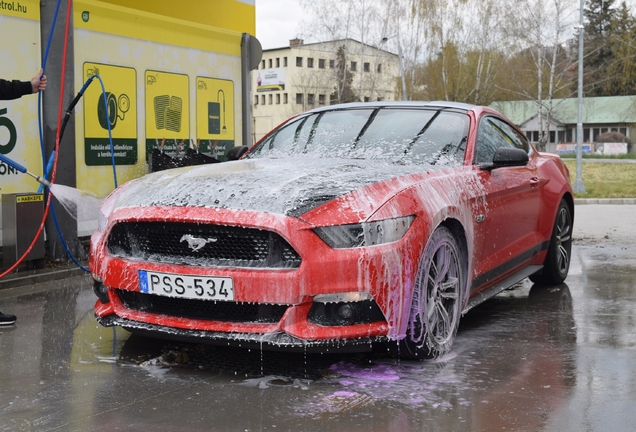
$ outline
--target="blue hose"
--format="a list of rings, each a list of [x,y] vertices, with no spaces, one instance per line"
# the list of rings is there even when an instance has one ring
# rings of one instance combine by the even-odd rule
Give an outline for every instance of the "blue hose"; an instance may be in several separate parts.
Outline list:
[[[113,169],[114,185],[116,189],[118,186],[116,169],[115,158],[115,154],[111,128],[110,121],[110,113],[108,107],[108,102],[106,97],[106,93],[103,81],[99,75],[92,75],[87,82],[83,88],[83,90],[88,86],[93,77],[97,77],[100,83],[102,90],[102,94],[106,116],[109,121],[106,122],[108,131],[109,139],[111,154],[111,160]]]
[[[38,93],[38,117],[39,133],[43,166],[43,168],[46,164],[46,154],[44,145],[43,130],[43,124],[41,116],[42,110],[41,103],[42,105],[42,93],[40,90]],[[58,0],[57,2],[55,11],[51,27],[49,34],[42,65],[43,74],[44,74],[51,44],[53,33],[56,23],[61,2],[61,0]],[[46,173],[43,177],[47,178]]]
[[[38,120],[40,141],[43,167],[46,165],[44,176],[46,179],[52,167],[56,152],[52,152],[47,165],[44,143],[42,115],[42,92],[38,92]],[[52,202],[50,206],[56,228],[62,244],[69,258],[80,268],[86,272],[90,270],[82,266],[72,254],[64,238],[56,216],[55,209]],[[42,67],[43,74],[46,66],[53,34],[57,19],[61,0],[57,0],[56,7],[44,55]],[[114,155],[114,148],[110,126],[110,122],[108,122],[108,128],[111,151],[111,157],[113,168],[115,189],[118,185],[117,182],[116,169]],[[82,95],[95,76],[94,74],[86,82],[83,86],[76,100]],[[28,173],[25,168],[11,160],[13,166],[20,171]],[[104,96],[105,111],[108,115],[108,106],[106,98]],[[101,77],[97,76],[102,86],[103,94],[105,94],[104,86]],[[43,188],[41,186],[38,192],[41,192]],[[20,168],[14,166],[19,165]]]
[[[95,77],[99,80],[102,88],[103,99],[105,107],[105,111],[109,116],[108,103],[105,94],[105,90],[102,79],[97,75],[91,75],[86,81],[71,104],[66,114],[69,115],[75,105],[79,100]],[[54,206],[51,204],[51,211],[56,228],[61,242],[67,254],[74,264],[86,272],[89,272],[90,270],[81,265],[71,252],[62,234],[57,217]],[[113,166],[114,182],[116,188],[118,187],[117,182],[116,169],[114,157],[114,146],[112,138],[112,132],[110,126],[110,122],[107,122],[108,125],[109,139],[111,151],[111,158]]]

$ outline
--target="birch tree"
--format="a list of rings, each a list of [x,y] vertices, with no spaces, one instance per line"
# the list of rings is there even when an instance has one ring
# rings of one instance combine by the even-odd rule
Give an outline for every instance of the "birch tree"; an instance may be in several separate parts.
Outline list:
[[[509,34],[520,43],[520,53],[516,58],[511,60],[509,70],[513,87],[508,89],[524,98],[534,100],[536,104],[539,123],[539,150],[544,152],[549,136],[549,129],[555,107],[554,98],[561,96],[569,96],[573,77],[572,72],[575,60],[564,47],[571,36],[569,31],[576,22],[576,6],[572,0],[534,0],[521,3],[514,2],[515,9],[509,18]],[[526,68],[517,66],[525,63]]]

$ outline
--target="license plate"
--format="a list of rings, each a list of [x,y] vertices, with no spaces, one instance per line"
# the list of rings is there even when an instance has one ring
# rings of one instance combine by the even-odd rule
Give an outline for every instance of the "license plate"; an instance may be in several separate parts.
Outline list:
[[[234,301],[234,294],[233,279],[230,277],[215,277],[184,275],[161,273],[139,270],[140,291],[144,293],[170,297],[205,300]]]

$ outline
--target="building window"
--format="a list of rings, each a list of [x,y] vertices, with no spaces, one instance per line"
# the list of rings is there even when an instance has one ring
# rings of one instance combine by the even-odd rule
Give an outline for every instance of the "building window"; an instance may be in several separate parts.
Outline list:
[[[266,101],[265,100],[265,95],[261,95],[261,104],[264,105],[265,105]]]
[[[558,134],[558,142],[561,143],[565,142],[566,132],[564,131],[559,131]]]
[[[258,96],[259,95],[255,96],[255,100],[254,104],[257,105],[259,104],[259,100]]]
[[[269,102],[268,100],[269,105],[272,105],[273,103],[273,96],[274,95],[270,94],[268,96]]]
[[[283,95],[283,102],[284,104],[288,104],[288,95],[289,94],[285,93]]]
[[[584,128],[583,139],[584,142],[590,142],[590,128]]]
[[[357,69],[357,62],[353,61],[351,63],[351,71],[354,71],[354,73]]]
[[[377,101],[382,101],[385,99],[383,97],[379,97],[378,96]]]
[[[621,127],[620,129],[619,127],[619,132],[627,137],[627,128]]]
[[[297,93],[296,96],[296,104],[298,104],[302,105],[303,103],[303,94],[301,93]]]
[[[280,104],[281,102],[281,98],[279,93],[277,93],[276,96],[276,104]]]
[[[319,102],[319,105],[325,105],[325,101],[326,99],[324,94],[320,94],[318,98]]]
[[[367,96],[364,97],[364,102],[369,102],[370,100],[371,99]]]
[[[288,61],[287,57],[283,57],[283,66],[286,67],[288,66]]]
[[[555,131],[549,131],[549,142],[551,143],[555,143],[556,139],[556,136]]]
[[[329,68],[331,69],[335,68],[335,60],[331,59],[333,60],[329,60]]]
[[[370,63],[366,62],[363,64],[363,68],[364,72],[370,72]]]
[[[382,66],[381,64],[377,64],[377,65],[376,69],[377,73],[381,73],[382,71]]]
[[[314,94],[308,94],[308,105],[314,105],[315,101],[315,99]]]
[[[319,59],[318,64],[318,68],[323,69],[325,69],[325,59]]]
[[[309,68],[313,68],[314,66],[314,59],[312,58],[308,58],[307,61],[307,67]]]
[[[296,66],[298,67],[302,67],[303,65],[303,58],[301,57],[296,57]]]
[[[276,58],[276,67],[279,68],[280,66],[280,58]]]
[[[272,59],[270,59],[268,60],[269,66],[270,70],[273,66]]]
[[[266,67],[265,60],[262,60],[262,64],[261,69],[265,69]]]
[[[593,128],[592,131],[593,131],[592,140],[593,141],[595,142],[597,138],[600,133],[600,128]]]

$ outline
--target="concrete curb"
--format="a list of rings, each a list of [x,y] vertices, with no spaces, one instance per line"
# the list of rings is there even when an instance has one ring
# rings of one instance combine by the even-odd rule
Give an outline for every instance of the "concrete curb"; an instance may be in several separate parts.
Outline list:
[[[0,280],[0,290],[12,288],[57,280],[78,276],[86,274],[87,273],[78,267],[73,268],[53,269],[46,269],[30,271],[26,271],[22,273],[16,273],[8,275]]]
[[[575,205],[598,204],[610,204],[614,205],[627,204],[636,204],[636,198],[604,198],[606,199],[600,198],[575,198],[574,201]]]

